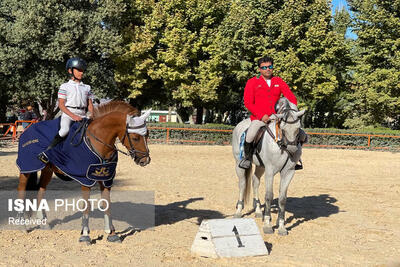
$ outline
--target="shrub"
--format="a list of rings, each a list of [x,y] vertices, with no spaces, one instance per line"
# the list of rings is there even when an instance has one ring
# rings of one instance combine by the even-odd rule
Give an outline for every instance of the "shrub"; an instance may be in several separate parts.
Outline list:
[[[309,144],[312,145],[339,146],[345,148],[356,148],[368,146],[368,135],[370,135],[370,147],[365,149],[377,149],[388,148],[393,151],[398,150],[400,151],[400,131],[385,129],[373,129],[369,128],[365,129],[349,130],[326,128],[323,129],[318,128],[314,129],[304,129],[309,135]],[[213,124],[197,125],[173,123],[149,123],[150,131],[150,138],[152,142],[165,143],[167,139],[167,131],[169,143],[178,144],[195,144],[193,145],[205,144],[228,145],[231,141],[231,134],[234,127],[229,125],[219,124]],[[336,134],[350,134],[348,135],[329,135],[329,133]],[[328,133],[328,135],[323,135],[318,133]],[[390,136],[398,136],[399,138],[394,138]],[[172,128],[179,128],[177,129],[170,129]]]

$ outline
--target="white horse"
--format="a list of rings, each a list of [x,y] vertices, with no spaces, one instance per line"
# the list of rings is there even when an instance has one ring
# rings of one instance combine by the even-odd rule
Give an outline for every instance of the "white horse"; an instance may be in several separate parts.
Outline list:
[[[279,212],[277,220],[278,230],[278,234],[283,235],[287,235],[287,231],[284,225],[285,219],[285,207],[288,187],[295,173],[295,165],[300,159],[302,152],[301,142],[299,140],[300,135],[306,136],[303,130],[301,130],[300,117],[304,114],[305,110],[299,111],[295,105],[291,103],[285,98],[281,98],[278,102],[279,108],[277,114],[271,115],[271,122],[266,126],[270,129],[263,134],[262,147],[258,157],[254,153],[253,160],[256,168],[252,176],[252,167],[246,170],[239,167],[240,157],[240,145],[242,134],[250,126],[250,119],[244,120],[237,125],[233,131],[232,142],[232,148],[234,157],[236,161],[236,172],[239,179],[239,199],[236,206],[236,211],[234,217],[239,218],[242,216],[242,211],[245,201],[248,202],[252,181],[254,194],[253,206],[255,211],[256,217],[262,217],[261,205],[258,190],[261,177],[265,171],[265,184],[266,188],[264,218],[264,224],[263,229],[265,234],[272,234],[274,231],[271,224],[271,215],[270,211],[273,198],[273,176],[279,172],[281,177],[279,195]],[[279,140],[275,137],[280,134],[276,126],[278,124],[281,131],[281,137]],[[305,141],[304,137],[301,141]]]

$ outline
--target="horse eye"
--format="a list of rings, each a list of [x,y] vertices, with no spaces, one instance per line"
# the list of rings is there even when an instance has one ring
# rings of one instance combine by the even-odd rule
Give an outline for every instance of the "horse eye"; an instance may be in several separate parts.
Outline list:
[[[130,134],[131,140],[136,141],[136,142],[140,140],[140,137],[135,134]]]

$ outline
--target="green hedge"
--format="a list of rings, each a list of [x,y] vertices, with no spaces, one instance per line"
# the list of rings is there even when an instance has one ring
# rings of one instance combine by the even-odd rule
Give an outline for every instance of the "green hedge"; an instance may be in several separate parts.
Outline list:
[[[231,138],[231,132],[234,127],[229,125],[219,124],[213,124],[197,125],[173,123],[149,123],[148,127],[179,128],[206,129],[229,130],[229,132],[181,130],[169,130],[169,142],[173,144],[184,144],[199,145],[203,144],[207,145],[211,144],[222,145],[230,144]],[[353,135],[349,136],[345,135],[320,135],[310,134],[308,144],[313,145],[340,146],[347,146],[344,148],[349,148],[352,146],[368,146],[368,136],[357,136]],[[400,131],[396,131],[387,129],[363,129],[353,130],[331,129],[307,129],[304,131],[311,133],[333,133],[356,134],[384,135],[393,136],[400,136]],[[374,149],[382,147],[387,147],[394,151],[399,150],[400,152],[400,138],[371,137],[370,141],[370,149]],[[164,129],[151,129],[150,134],[150,138],[153,143],[165,143],[167,131]],[[201,141],[199,142],[185,142],[181,140],[188,140]]]
[[[189,128],[208,129],[214,129],[233,130],[234,128],[234,126],[223,124],[189,124],[177,123],[169,122],[167,123],[147,123],[147,126],[152,127],[160,127],[179,128]]]
[[[331,133],[352,134],[381,135],[382,137],[379,136],[371,136],[370,141],[370,149],[375,149],[385,147],[389,148],[389,150],[400,150],[400,138],[395,138],[383,137],[383,136],[400,136],[400,131],[393,130],[387,129],[374,129],[368,128],[366,129],[353,129],[349,130],[337,129],[305,129],[306,132],[313,133]],[[309,134],[309,144],[316,145],[326,145],[349,146],[368,146],[368,136],[360,136],[354,135],[350,136],[344,135],[319,135]]]
[[[329,133],[340,133],[361,134],[366,134],[383,135],[387,135],[400,136],[400,130],[393,130],[385,128],[373,128],[353,129],[345,129],[325,128],[305,128],[304,130],[308,132]]]
[[[176,128],[206,129],[228,130],[228,132],[209,131],[177,130],[169,130],[169,139],[170,143],[180,144],[201,145],[210,145],[208,144],[223,145],[230,144],[231,140],[231,132],[234,127],[228,125],[218,124],[193,125],[189,124],[168,123],[149,123],[148,126],[151,127]],[[165,143],[167,131],[164,129],[150,129],[150,139],[152,139],[152,142],[161,143]],[[187,140],[200,141],[198,142],[185,142],[181,140]]]

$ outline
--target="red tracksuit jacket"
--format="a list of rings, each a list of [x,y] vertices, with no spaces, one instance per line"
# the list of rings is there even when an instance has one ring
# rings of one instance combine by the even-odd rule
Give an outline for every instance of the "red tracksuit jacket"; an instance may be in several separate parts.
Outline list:
[[[274,106],[277,101],[281,96],[281,94],[294,104],[297,105],[297,100],[295,96],[292,92],[287,84],[279,77],[273,76],[271,79],[271,87],[269,87],[265,79],[262,76],[258,77],[254,77],[248,80],[244,92],[244,103],[246,108],[252,113],[251,120],[261,120],[266,113],[269,116],[276,113]]]

